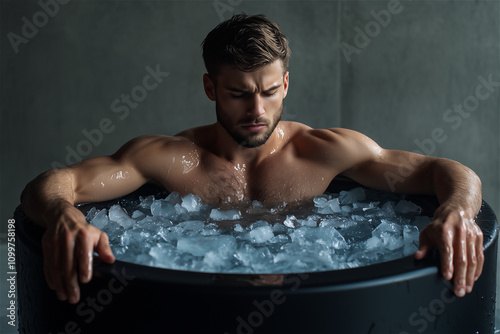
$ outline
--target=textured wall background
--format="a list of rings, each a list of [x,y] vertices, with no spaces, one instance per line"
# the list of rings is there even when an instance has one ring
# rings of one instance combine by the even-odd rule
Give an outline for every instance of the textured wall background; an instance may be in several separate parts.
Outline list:
[[[490,86],[491,91],[480,89],[481,99],[474,99],[482,79],[500,82],[499,17],[499,1],[403,1],[399,4],[386,1],[211,1],[73,1],[44,10],[54,15],[42,15],[44,8],[36,1],[2,1],[0,9],[1,21],[1,135],[1,232],[5,232],[5,223],[19,202],[19,196],[26,183],[44,170],[83,158],[112,153],[128,140],[142,134],[174,134],[183,129],[215,121],[214,106],[204,95],[201,78],[204,72],[200,43],[213,27],[234,12],[263,13],[279,23],[291,42],[290,91],[285,103],[285,119],[303,122],[318,128],[340,126],[362,131],[386,148],[423,151],[431,155],[455,159],[474,169],[483,180],[484,197],[500,215],[500,101],[499,86]],[[141,86],[148,67],[169,73],[145,96],[141,96]],[[133,93],[141,101],[131,101],[128,108],[121,96]],[[431,139],[434,129],[441,129],[439,140]],[[93,144],[85,137],[84,131],[94,133]],[[22,27],[35,21],[35,30]],[[102,132],[102,139],[92,130],[101,128]],[[456,111],[459,104],[465,105],[461,113]]]

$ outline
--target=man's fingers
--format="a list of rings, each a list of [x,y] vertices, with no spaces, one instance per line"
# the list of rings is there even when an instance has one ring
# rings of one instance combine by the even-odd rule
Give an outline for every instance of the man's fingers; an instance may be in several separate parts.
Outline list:
[[[467,241],[468,244],[467,249],[467,255],[468,261],[467,259],[466,278],[466,292],[469,293],[471,292],[474,284],[477,264],[477,260],[475,247],[475,237],[472,236],[471,235]]]
[[[76,271],[75,252],[75,240],[72,234],[68,230],[64,230],[59,233],[62,235],[58,236],[64,240],[61,244],[61,247],[63,247],[60,258],[60,266],[62,278],[66,297],[70,303],[77,303],[79,296],[79,289],[77,275]]]
[[[443,277],[448,280],[452,279],[454,272],[456,273],[456,266],[454,260],[454,255],[456,254],[456,250],[451,245],[451,240],[444,240],[442,244],[439,248],[441,260],[441,272]]]
[[[110,263],[114,262],[115,259],[109,244],[109,240],[107,234],[103,232],[101,232],[98,242],[96,246],[96,251],[99,255],[100,259],[104,261],[105,262]]]
[[[475,225],[476,233],[476,248],[475,246],[477,260],[477,264],[475,273],[474,277],[474,281],[476,281],[479,277],[481,275],[484,262],[483,243],[483,234],[479,226]]]
[[[78,267],[79,280],[83,283],[88,283],[91,279],[92,275],[93,255],[93,244],[92,239],[87,237],[87,233],[82,231],[78,236],[76,241],[76,245],[75,254],[77,255]]]
[[[420,260],[424,258],[427,254],[429,250],[429,247],[425,246],[420,246],[419,250],[416,253],[415,251],[414,257],[415,259]]]
[[[464,223],[458,227],[456,232],[457,236],[455,239],[453,263],[454,263],[454,291],[457,296],[461,297],[465,295],[466,289],[466,278],[468,261],[466,237],[467,231]]]
[[[57,237],[53,237],[49,234],[45,234],[42,241],[42,245],[44,252],[44,270],[47,280],[47,282],[50,288],[56,291],[57,296],[59,300],[63,301],[67,300],[67,296],[66,291],[61,274],[62,270],[60,265],[61,261],[61,251],[60,247],[63,247],[59,243]]]

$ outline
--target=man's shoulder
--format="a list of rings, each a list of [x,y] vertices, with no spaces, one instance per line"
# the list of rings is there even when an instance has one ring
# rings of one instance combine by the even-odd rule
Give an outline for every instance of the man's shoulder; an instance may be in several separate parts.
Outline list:
[[[315,142],[319,144],[321,143],[330,144],[330,145],[335,143],[340,144],[344,142],[354,141],[361,140],[366,136],[356,131],[344,128],[335,128],[315,129],[300,123],[296,123],[291,125],[293,130],[292,131],[294,139],[300,141]]]
[[[154,154],[161,150],[170,149],[179,150],[183,146],[193,144],[186,138],[177,136],[157,135],[145,135],[134,138],[125,144],[115,153],[115,157],[123,157],[127,156],[131,158],[138,157],[138,156],[142,157]]]
[[[158,135],[144,135],[135,138],[129,141],[126,145],[135,146],[150,146],[154,145],[159,146],[167,145],[173,143],[179,143],[188,141],[186,138],[178,136]]]

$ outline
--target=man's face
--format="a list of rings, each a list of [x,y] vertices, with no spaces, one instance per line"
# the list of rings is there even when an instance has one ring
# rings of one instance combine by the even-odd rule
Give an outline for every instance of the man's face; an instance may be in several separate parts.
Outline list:
[[[263,145],[268,139],[280,121],[283,109],[283,100],[286,95],[288,87],[288,73],[283,73],[282,62],[278,60],[253,72],[244,72],[226,65],[221,68],[212,91],[213,99],[210,95],[207,78],[204,78],[205,88],[209,97],[216,102],[216,108],[217,120],[237,143],[245,147],[257,147]]]

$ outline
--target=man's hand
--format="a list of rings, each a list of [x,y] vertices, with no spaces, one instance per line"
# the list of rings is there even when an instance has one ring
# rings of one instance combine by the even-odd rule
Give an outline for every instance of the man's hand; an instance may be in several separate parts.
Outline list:
[[[474,220],[474,214],[472,210],[450,205],[443,204],[436,210],[433,221],[423,229],[420,235],[420,245],[419,249],[415,254],[415,259],[422,259],[428,253],[431,248],[436,248],[439,250],[441,259],[441,271],[444,278],[448,280],[454,277],[454,294],[460,297],[471,292],[474,284],[481,274],[484,261],[483,246],[483,235],[481,230],[476,224]]]
[[[115,262],[106,233],[87,223],[81,211],[69,203],[60,202],[54,209],[55,217],[59,217],[56,223],[51,225],[46,231],[43,237],[42,242],[44,257],[44,270],[47,282],[50,288],[56,291],[59,300],[68,300],[72,305],[80,300],[80,292],[78,280],[83,283],[89,282],[92,278],[93,252],[96,251],[104,262],[110,263]]]

